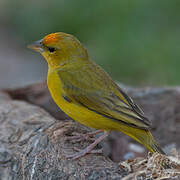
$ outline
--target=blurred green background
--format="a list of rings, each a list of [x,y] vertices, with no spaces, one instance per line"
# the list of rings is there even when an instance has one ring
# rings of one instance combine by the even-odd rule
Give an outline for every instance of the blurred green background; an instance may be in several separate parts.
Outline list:
[[[120,1],[116,0],[99,0],[33,0],[29,1],[17,0],[0,0],[0,87],[13,87],[27,84],[39,81],[45,80],[47,71],[47,66],[41,55],[26,49],[27,44],[39,39],[51,32],[56,32],[60,31],[69,33],[74,35],[84,44],[88,51],[91,58],[104,68],[115,80],[125,84],[141,86],[144,85],[176,85],[180,84],[180,8],[180,0],[161,0],[157,1],[131,0],[124,0]]]

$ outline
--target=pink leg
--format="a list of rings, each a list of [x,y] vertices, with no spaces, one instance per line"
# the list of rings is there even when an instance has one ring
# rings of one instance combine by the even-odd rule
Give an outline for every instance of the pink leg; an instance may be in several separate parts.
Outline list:
[[[102,148],[100,149],[92,150],[88,153],[95,154],[102,154],[103,153],[103,149]],[[76,151],[80,152],[81,150],[81,149],[74,147],[73,149]]]
[[[95,146],[105,139],[108,135],[109,133],[105,131],[104,134],[97,139],[91,144],[87,147],[85,149],[81,150],[78,152],[72,155],[66,155],[67,159],[68,158],[76,159],[84,156],[92,151],[93,152],[91,153],[95,153],[96,151],[95,149],[94,152],[91,150],[93,150]]]
[[[69,137],[66,137],[66,140],[69,140],[73,142],[79,142],[85,140],[94,140],[94,136],[104,131],[100,130],[95,130],[97,131],[90,132],[86,134],[84,134],[74,133],[74,135]]]

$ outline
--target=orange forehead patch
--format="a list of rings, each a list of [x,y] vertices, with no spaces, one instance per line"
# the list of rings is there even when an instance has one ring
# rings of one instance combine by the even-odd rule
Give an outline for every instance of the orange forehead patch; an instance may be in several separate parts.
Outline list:
[[[56,33],[52,33],[54,34],[50,34],[45,37],[43,41],[45,45],[46,44],[53,44],[58,42],[59,40],[59,35]]]

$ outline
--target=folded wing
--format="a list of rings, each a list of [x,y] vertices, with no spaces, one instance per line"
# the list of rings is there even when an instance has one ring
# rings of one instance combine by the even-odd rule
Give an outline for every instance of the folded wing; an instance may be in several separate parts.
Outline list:
[[[149,129],[151,124],[149,120],[145,117],[141,109],[133,102],[131,98],[116,85],[112,80],[100,67],[93,64],[90,64],[83,67],[84,68],[77,69],[72,72],[65,69],[60,70],[58,75],[62,82],[64,90],[64,96],[68,99],[73,103],[83,106],[88,109],[103,116],[115,121],[131,126],[142,129]]]

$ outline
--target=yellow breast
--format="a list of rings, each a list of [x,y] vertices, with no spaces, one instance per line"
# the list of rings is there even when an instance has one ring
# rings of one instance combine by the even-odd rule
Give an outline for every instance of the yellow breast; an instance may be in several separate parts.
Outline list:
[[[58,70],[51,70],[51,68],[48,72],[48,87],[50,91],[52,97],[56,103],[61,109],[64,112],[70,117],[75,120],[89,127],[105,130],[116,130],[116,129],[119,125],[119,123],[111,120],[101,115],[89,110],[86,108],[80,105],[73,103],[69,102],[68,100],[64,98],[63,94],[65,93],[63,87],[63,85],[58,74]]]
[[[70,117],[75,120],[87,126],[97,128],[96,125],[93,120],[94,119],[94,115],[87,109],[83,107],[76,104],[70,102],[66,100],[63,96],[64,92],[63,88],[63,84],[62,84],[60,79],[58,75],[58,71],[56,70],[53,71],[49,70],[48,75],[48,87],[50,91],[52,97],[56,103],[61,109],[64,112]]]

